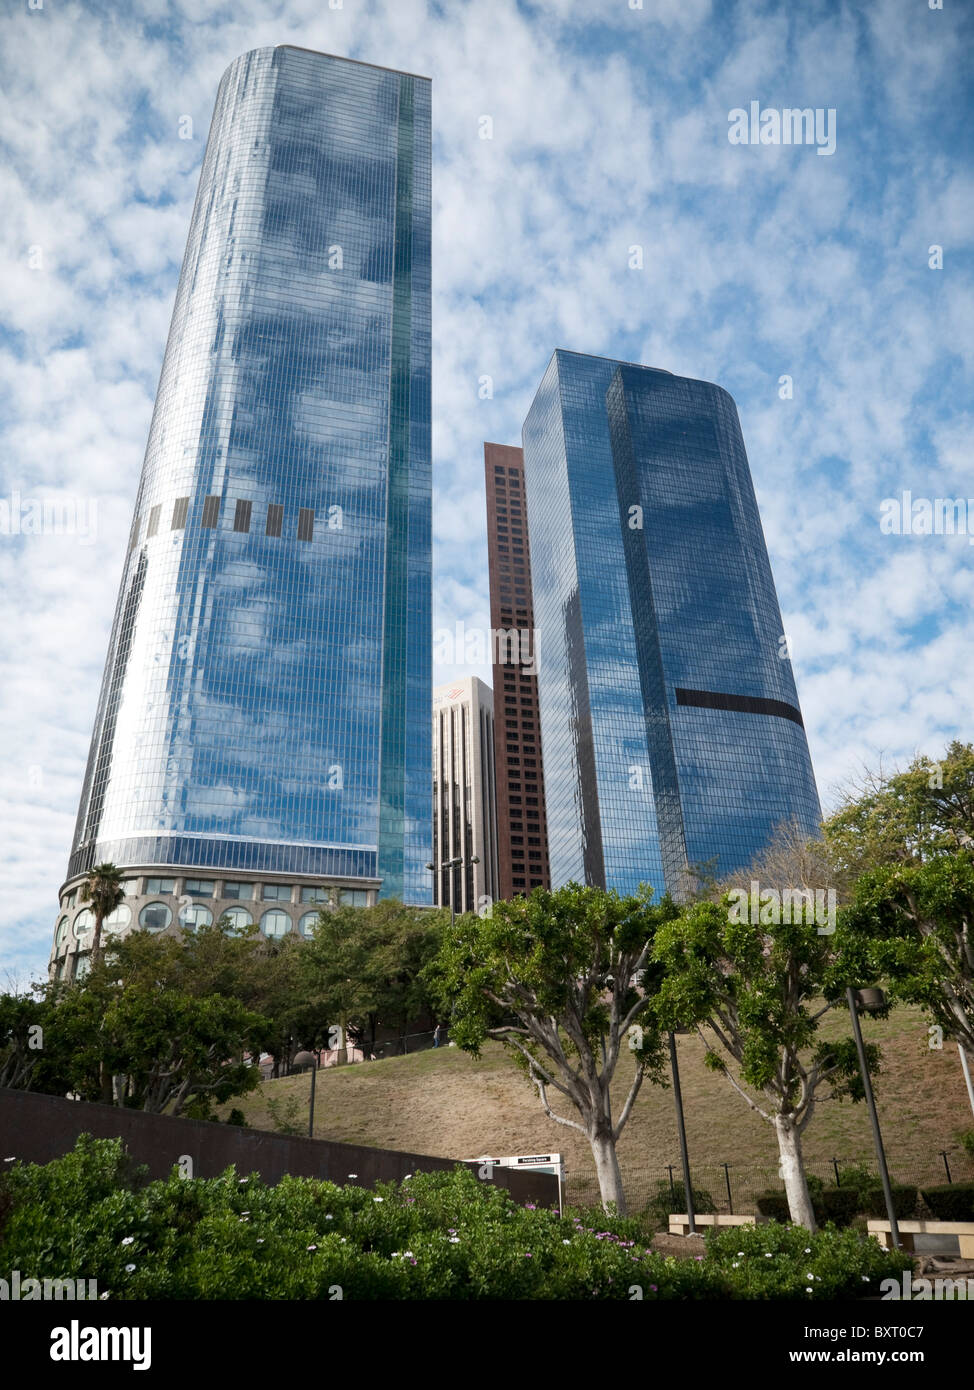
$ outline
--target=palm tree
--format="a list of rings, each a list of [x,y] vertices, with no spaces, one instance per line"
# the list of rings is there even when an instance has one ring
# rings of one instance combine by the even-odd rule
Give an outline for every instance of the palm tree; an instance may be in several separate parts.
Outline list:
[[[122,885],[121,871],[112,863],[103,863],[92,868],[81,888],[80,900],[91,904],[95,920],[91,959],[92,968],[96,965],[100,953],[103,922],[123,901],[125,894]]]

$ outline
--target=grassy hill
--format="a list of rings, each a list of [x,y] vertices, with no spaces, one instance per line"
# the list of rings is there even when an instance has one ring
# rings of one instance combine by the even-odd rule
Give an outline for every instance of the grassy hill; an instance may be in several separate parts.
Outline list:
[[[453,1047],[321,1071],[318,1076],[315,1132],[317,1137],[459,1158],[560,1150],[565,1156],[571,1200],[592,1199],[595,1174],[585,1136],[546,1118],[535,1090],[498,1045],[490,1044],[477,1061]],[[947,1149],[953,1177],[974,1177],[971,1164],[956,1142],[957,1131],[974,1125],[955,1045],[931,1052],[925,1022],[918,1011],[900,1007],[884,1022],[864,1021],[864,1036],[883,1046],[883,1070],[875,1084],[880,1120],[893,1175],[902,1180],[945,1181],[939,1150]],[[677,1040],[690,1154],[695,1179],[720,1197],[725,1179],[715,1165],[730,1164],[734,1193],[761,1189],[777,1172],[777,1147],[771,1126],[751,1111],[723,1078],[705,1069],[700,1039],[688,1035]],[[666,1165],[680,1163],[672,1090],[645,1084],[618,1149],[631,1200],[642,1204]],[[831,1160],[874,1162],[867,1111],[863,1104],[824,1102],[814,1115],[803,1146],[811,1170],[828,1176]],[[270,1096],[280,1112],[292,1095],[306,1118],[310,1079],[307,1074],[265,1083],[249,1097],[232,1102],[255,1128],[276,1128],[266,1102]],[[622,1060],[613,1094],[615,1113],[620,1110],[631,1072],[627,1058]],[[848,1015],[828,1016],[829,1034],[848,1033]]]

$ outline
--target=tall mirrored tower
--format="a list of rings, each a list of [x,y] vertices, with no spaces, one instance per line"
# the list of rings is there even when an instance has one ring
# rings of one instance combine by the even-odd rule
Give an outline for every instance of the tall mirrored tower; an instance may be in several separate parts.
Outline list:
[[[76,885],[91,865],[108,859],[126,869],[129,891],[121,923],[163,929],[174,919],[204,920],[233,904],[274,934],[303,928],[305,904],[342,893],[353,902],[394,895],[416,903],[430,902],[431,805],[430,436],[430,86],[428,79],[282,45],[248,52],[231,64],[220,83],[179,282],[128,547],[57,933],[78,943]]]
[[[643,881],[682,896],[692,867],[705,866],[720,879],[746,866],[782,823],[795,823],[810,837],[818,832],[820,809],[789,655],[735,403],[721,387],[650,368],[558,350],[551,360],[524,425],[523,444],[539,670],[539,695],[552,885],[574,880],[631,892]]]

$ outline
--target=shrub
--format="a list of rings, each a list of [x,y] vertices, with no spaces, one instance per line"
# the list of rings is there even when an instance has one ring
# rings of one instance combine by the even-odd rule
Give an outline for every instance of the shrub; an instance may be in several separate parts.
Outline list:
[[[760,1215],[782,1223],[787,1223],[790,1219],[790,1210],[787,1195],[782,1191],[768,1190],[756,1196],[756,1205]]]
[[[932,1186],[923,1189],[921,1194],[925,1203],[930,1209],[935,1219],[946,1221],[974,1221],[974,1182]]]
[[[864,1163],[858,1163],[842,1168],[840,1172],[839,1183],[841,1188],[855,1191],[859,1202],[859,1211],[863,1210],[864,1194],[875,1188],[879,1180],[877,1174]]]
[[[246,1117],[243,1111],[238,1108],[234,1107],[230,1111],[226,1118],[225,1123],[237,1126],[246,1126]]]
[[[876,1297],[883,1278],[895,1277],[913,1264],[911,1258],[902,1252],[886,1252],[876,1241],[862,1238],[856,1231],[830,1228],[811,1233],[802,1226],[783,1225],[773,1221],[760,1226],[716,1229],[707,1234],[708,1260],[715,1260],[725,1269],[731,1285],[730,1297],[744,1299],[824,1299]]]
[[[831,1221],[838,1227],[848,1226],[860,1210],[858,1191],[840,1187],[824,1188],[819,1199],[814,1203],[816,1210],[816,1219],[822,1222]],[[818,1216],[821,1208],[821,1217]]]
[[[293,1092],[284,1096],[266,1096],[267,1110],[277,1132],[291,1136],[301,1136],[307,1134],[307,1107]]]
[[[875,1293],[878,1280],[910,1267],[910,1258],[846,1231],[808,1232],[801,1228],[770,1226],[714,1231],[700,1260],[667,1259],[640,1244],[638,1221],[588,1212],[557,1212],[516,1205],[504,1190],[464,1169],[424,1174],[371,1190],[288,1176],[273,1188],[229,1169],[218,1178],[146,1181],[125,1159],[121,1142],[81,1137],[74,1152],[45,1166],[15,1164],[5,1179],[13,1203],[0,1245],[0,1266],[19,1269],[24,1278],[71,1277],[97,1280],[99,1294],[125,1299],[582,1299],[849,1298]]]
[[[891,1187],[894,1211],[898,1219],[907,1219],[913,1216],[916,1210],[918,1191],[916,1185],[905,1185],[893,1183]],[[881,1186],[875,1186],[860,1194],[861,1210],[868,1216],[874,1218],[884,1218],[888,1216],[884,1192]]]
[[[974,1126],[958,1133],[957,1137],[963,1148],[969,1157],[974,1159]]]
[[[643,1213],[644,1217],[653,1230],[664,1230],[668,1228],[668,1219],[670,1214],[686,1214],[687,1208],[684,1182],[675,1181],[672,1187],[667,1179],[656,1183],[656,1191],[651,1197]],[[701,1188],[692,1188],[694,1206],[696,1214],[711,1214],[717,1212],[717,1206],[710,1192]]]
[[[859,1209],[858,1195],[855,1191],[839,1188],[826,1188],[821,1179],[816,1179],[814,1187],[809,1183],[810,1196],[816,1224],[823,1225],[830,1221],[840,1227],[849,1226]],[[781,1223],[789,1223],[790,1211],[786,1193],[776,1190],[767,1190],[756,1197],[757,1210],[762,1216]]]

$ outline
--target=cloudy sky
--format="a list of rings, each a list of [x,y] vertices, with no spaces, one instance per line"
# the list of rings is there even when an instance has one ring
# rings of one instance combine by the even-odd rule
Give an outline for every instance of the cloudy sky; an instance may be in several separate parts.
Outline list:
[[[133,0],[12,0],[0,25],[0,431],[0,590],[3,594],[0,967],[26,978],[44,967],[71,838],[123,554],[190,214],[218,79],[236,54],[283,41],[432,76],[434,101],[434,581],[436,626],[488,626],[482,441],[519,442],[521,421],[554,346],[622,358],[721,383],[737,398],[824,803],[857,768],[939,751],[949,737],[974,735],[974,550],[967,537],[881,534],[883,498],[969,497],[974,534],[972,374],[974,181],[970,165],[972,8],[958,0],[774,3],[691,0]],[[834,109],[836,148],[730,143],[729,112],[750,105]],[[76,509],[76,534],[9,535],[11,508],[47,497]],[[493,399],[479,398],[482,376],[494,379]]]

